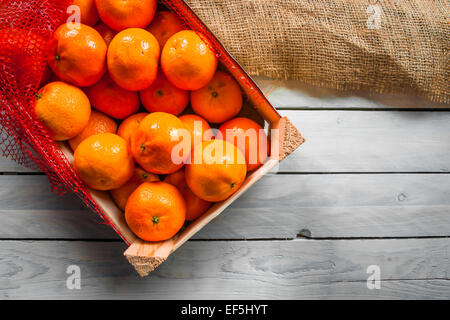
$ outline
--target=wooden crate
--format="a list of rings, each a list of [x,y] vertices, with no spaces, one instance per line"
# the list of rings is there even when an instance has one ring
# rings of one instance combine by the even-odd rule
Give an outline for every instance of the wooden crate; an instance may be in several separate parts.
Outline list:
[[[214,49],[218,54],[220,62],[219,68],[231,74],[238,82],[246,98],[241,115],[255,120],[261,124],[266,123],[268,126],[271,150],[270,156],[264,164],[257,170],[248,175],[240,189],[229,198],[223,201],[213,204],[207,212],[197,219],[186,226],[176,235],[171,239],[161,242],[147,242],[140,239],[130,230],[124,218],[124,214],[115,204],[108,192],[89,189],[91,196],[111,225],[130,247],[123,254],[141,276],[146,276],[166,260],[168,256],[211,221],[220,214],[258,180],[303,143],[304,139],[300,133],[286,117],[282,117],[269,102],[255,83],[223,47],[220,43],[187,6],[183,1],[164,1],[172,9],[194,30],[201,32],[214,45]],[[72,165],[73,162],[73,153],[70,147],[65,143],[57,143]]]

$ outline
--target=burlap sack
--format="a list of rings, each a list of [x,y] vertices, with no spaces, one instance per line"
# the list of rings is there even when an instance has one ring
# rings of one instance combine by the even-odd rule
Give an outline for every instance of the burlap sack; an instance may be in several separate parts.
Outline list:
[[[449,103],[449,65],[448,58],[450,27],[450,1],[446,0],[186,0],[186,2],[211,30],[244,68],[252,75],[263,75],[273,78],[296,79],[308,84],[343,90],[367,90],[380,93],[406,93],[424,96],[433,101]]]

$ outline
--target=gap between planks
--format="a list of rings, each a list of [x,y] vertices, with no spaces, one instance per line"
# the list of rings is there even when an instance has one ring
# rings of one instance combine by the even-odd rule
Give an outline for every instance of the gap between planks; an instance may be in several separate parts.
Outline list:
[[[417,171],[411,172],[407,171],[403,172],[399,171],[382,171],[378,172],[351,171],[347,172],[343,171],[331,172],[321,172],[317,171],[305,172],[297,172],[284,171],[280,172],[270,172],[266,175],[372,175],[370,174],[377,175],[381,175],[385,174],[394,175],[400,175],[409,174],[413,175],[418,174],[450,174],[450,172],[446,171]],[[22,176],[45,176],[45,173],[41,172],[10,172],[4,171],[6,172],[0,172],[0,175],[9,176],[19,175]]]
[[[303,107],[290,107],[286,106],[284,107],[274,107],[279,111],[365,111],[363,112],[372,111],[376,111],[374,112],[383,111],[406,112],[450,112],[450,107],[436,108],[393,108],[389,107],[383,108],[361,108],[355,107],[343,108],[339,108],[315,107],[313,108],[305,106]]]
[[[399,240],[432,239],[450,239],[450,236],[420,236],[398,237],[310,237],[302,235],[299,235],[295,238],[228,238],[206,239],[189,239],[188,242],[252,242],[275,241],[281,242],[284,241],[288,242],[291,241],[340,241],[377,240]],[[71,238],[0,238],[0,241],[9,242],[19,241],[24,242],[36,242],[40,241],[47,242],[55,241],[76,242],[123,242],[123,239],[104,239],[100,238],[96,239],[84,238],[79,238],[75,239]]]

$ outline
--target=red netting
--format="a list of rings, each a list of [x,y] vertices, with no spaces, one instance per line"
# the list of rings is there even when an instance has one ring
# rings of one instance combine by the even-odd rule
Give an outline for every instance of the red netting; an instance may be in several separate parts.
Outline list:
[[[44,73],[48,52],[48,45],[53,32],[63,21],[66,16],[66,10],[73,0],[0,0],[0,148],[4,156],[28,167],[42,170],[47,176],[53,190],[59,193],[72,192],[78,195],[87,207],[93,210],[105,223],[110,225],[121,237],[120,232],[110,222],[92,198],[85,184],[78,178],[69,162],[56,144],[50,137],[45,129],[35,118],[33,107],[35,96]],[[247,96],[252,97],[258,104],[272,107],[251,79],[228,53],[214,36],[182,0],[166,0],[161,2],[174,11],[183,19],[188,26],[206,36],[220,60],[235,77],[246,92]]]
[[[70,191],[75,193],[82,199],[86,206],[92,209],[105,223],[110,224],[89,194],[85,185],[76,175],[67,159],[39,122],[35,118],[33,111],[35,96],[44,73],[48,52],[48,44],[54,30],[62,23],[71,0],[30,0],[26,1],[8,0],[2,0],[0,4],[0,138],[0,145],[3,155],[25,166],[42,170],[47,176],[53,190],[61,194]]]

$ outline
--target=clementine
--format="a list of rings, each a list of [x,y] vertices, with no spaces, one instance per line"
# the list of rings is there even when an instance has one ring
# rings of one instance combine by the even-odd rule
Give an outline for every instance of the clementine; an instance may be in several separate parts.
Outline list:
[[[75,150],[73,166],[76,172],[79,176],[90,188],[100,190],[109,190],[118,188],[124,184],[130,179],[134,172],[134,162],[128,146],[124,139],[113,133],[99,133],[91,136],[82,141]]]
[[[117,134],[126,140],[130,147],[131,145],[131,137],[137,129],[142,119],[146,117],[148,113],[143,112],[141,113],[137,113],[132,115],[124,120],[123,121],[120,125],[118,129]]]
[[[232,76],[224,72],[218,71],[210,82],[201,89],[191,92],[191,104],[194,112],[205,118],[208,121],[214,123],[222,123],[236,116],[241,110],[243,102],[242,94],[239,86]]]
[[[149,173],[142,169],[137,166],[133,175],[130,180],[123,185],[117,189],[110,190],[111,195],[113,199],[117,205],[121,210],[125,210],[126,203],[128,199],[132,192],[144,182],[149,182],[160,181],[159,176],[155,175],[156,174]]]
[[[111,133],[116,133],[117,129],[117,125],[115,121],[109,117],[102,113],[92,110],[90,116],[87,126],[76,136],[69,140],[69,144],[73,151],[75,151],[79,144],[86,138],[95,134],[108,132]]]
[[[138,91],[148,88],[155,80],[157,76],[158,64],[160,53],[159,45],[155,37],[149,32],[145,30],[136,28],[130,28],[120,32],[114,37],[109,46],[107,56],[107,62],[108,70],[112,78],[118,85],[127,90],[132,91]]]
[[[185,173],[184,168],[178,171],[167,176],[164,181],[178,188],[184,199],[186,203],[186,220],[191,221],[196,219],[208,210],[212,203],[201,199],[194,194],[189,188],[186,182],[185,177]]]
[[[175,13],[167,11],[157,11],[154,18],[152,22],[147,29],[150,32],[155,36],[159,43],[161,51],[168,39],[174,34],[185,29],[184,23],[179,19]]]
[[[210,126],[206,120],[197,115],[191,114],[187,114],[179,117],[179,118],[183,123],[190,134],[191,138],[191,150],[193,153],[195,145],[199,144],[200,142],[205,141],[211,140],[215,137]]]
[[[187,106],[189,102],[189,92],[178,88],[174,86],[169,82],[160,70],[156,79],[150,87],[139,92],[141,101],[144,107],[150,112],[166,112],[175,115],[179,115]]]
[[[89,100],[85,93],[80,89],[72,85],[59,81],[49,83],[40,89],[36,95],[36,99],[34,107],[36,116],[50,132],[53,139],[59,141],[70,139],[78,135],[87,125],[90,117],[91,109]]]
[[[100,17],[103,22],[116,31],[120,31],[127,28],[144,28],[149,25],[154,17],[157,6],[157,0],[96,0],[97,9]]]
[[[160,174],[167,174],[172,173],[180,169],[184,164],[190,150],[190,143],[187,135],[189,135],[183,123],[176,116],[166,113],[160,112],[156,112],[148,115],[140,122],[139,126],[131,138],[131,149],[135,159],[140,166],[151,173]]]
[[[175,34],[167,40],[161,54],[161,66],[168,80],[177,87],[184,90],[196,90],[201,88],[207,84],[213,77],[217,67],[217,59],[214,53],[210,48],[208,43],[195,32],[191,30],[184,30]]]
[[[114,30],[109,27],[103,23],[101,22],[100,22],[93,28],[96,29],[103,38],[108,47],[110,43],[114,37],[117,33],[118,32]]]
[[[90,26],[94,26],[97,22],[99,18],[95,3],[95,0],[74,0],[71,4],[79,7],[80,11],[80,22],[83,24]],[[69,16],[74,13],[73,11]]]
[[[231,144],[223,140],[203,141],[195,150],[193,163],[187,164],[185,174],[187,184],[195,195],[204,200],[213,202],[225,200],[238,190],[244,181],[246,176],[246,165],[244,156],[241,151]]]
[[[128,225],[133,232],[140,238],[147,241],[163,241],[172,238],[181,228],[185,222],[186,210],[186,206],[185,201],[176,187],[164,182],[144,182],[130,195],[125,208],[125,218]]]
[[[123,119],[138,111],[140,104],[138,93],[126,90],[119,86],[113,81],[107,72],[102,79],[94,85],[86,89],[86,92],[94,108],[116,119]]]
[[[247,167],[247,171],[252,171],[256,169],[265,161],[268,156],[269,150],[269,141],[262,127],[254,121],[247,118],[238,117],[228,121],[220,126],[219,131],[222,134],[218,134],[217,138],[222,138],[233,144],[241,150],[245,156]]]
[[[80,86],[89,86],[94,84],[102,77],[106,70],[105,64],[107,47],[105,42],[99,33],[93,28],[83,24],[78,24],[78,28],[71,28],[67,23],[57,27],[50,45],[50,51],[48,63],[53,72],[62,80]]]

